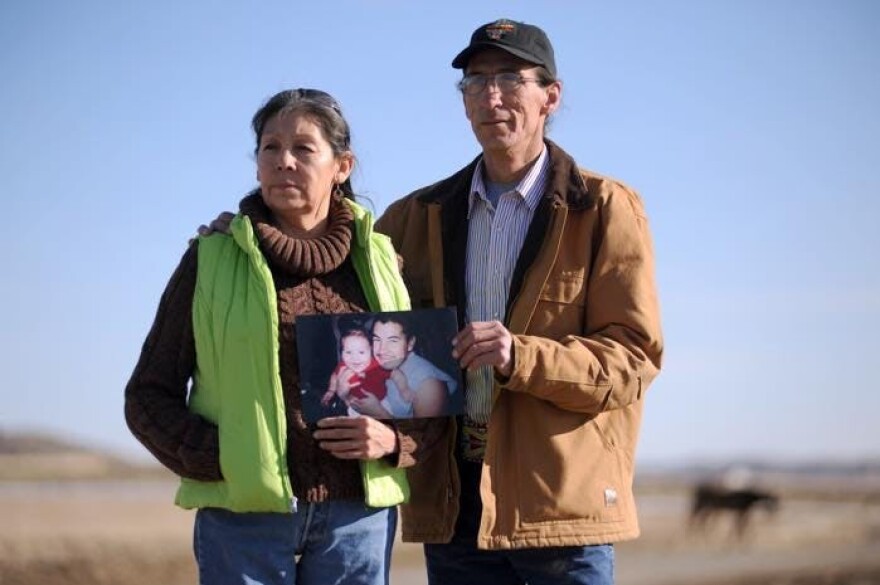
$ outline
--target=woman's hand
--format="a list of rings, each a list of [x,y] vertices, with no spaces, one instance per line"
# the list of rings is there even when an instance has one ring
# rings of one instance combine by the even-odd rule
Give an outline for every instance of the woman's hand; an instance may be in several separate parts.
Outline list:
[[[336,457],[342,459],[356,459],[361,460],[378,459],[398,450],[396,433],[390,428],[376,419],[366,416],[358,417],[330,417],[319,420],[317,424],[319,428],[313,435],[320,447]]]

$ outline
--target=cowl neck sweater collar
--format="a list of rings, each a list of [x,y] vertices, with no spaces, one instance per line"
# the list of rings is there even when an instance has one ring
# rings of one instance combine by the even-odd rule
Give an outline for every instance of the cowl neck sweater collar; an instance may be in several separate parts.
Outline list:
[[[316,238],[297,238],[283,233],[274,223],[272,213],[263,201],[260,191],[256,190],[245,197],[240,203],[240,211],[250,219],[259,243],[260,247],[270,264],[294,276],[311,277],[328,273],[339,267],[344,262],[350,251],[354,218],[352,210],[338,197],[332,197],[328,214],[328,222],[326,232]]]

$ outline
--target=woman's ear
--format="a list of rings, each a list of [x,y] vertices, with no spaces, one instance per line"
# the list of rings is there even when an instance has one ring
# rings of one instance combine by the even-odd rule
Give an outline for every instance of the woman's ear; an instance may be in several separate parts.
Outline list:
[[[347,152],[338,157],[338,169],[335,178],[337,184],[342,184],[349,178],[353,170],[355,162],[353,154],[351,152]]]

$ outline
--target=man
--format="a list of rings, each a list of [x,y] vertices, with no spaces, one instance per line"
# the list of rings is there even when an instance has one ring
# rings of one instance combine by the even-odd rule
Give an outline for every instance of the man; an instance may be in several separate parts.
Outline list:
[[[463,328],[454,340],[454,354],[466,372],[466,414],[458,419],[436,419],[423,429],[415,466],[408,469],[413,496],[403,510],[402,539],[424,543],[430,584],[613,583],[613,542],[634,538],[639,533],[632,490],[634,456],[646,388],[659,371],[662,346],[650,237],[641,199],[625,185],[581,169],[565,151],[545,138],[546,122],[559,106],[562,92],[550,41],[540,27],[500,19],[479,27],[451,65],[464,71],[460,86],[466,115],[483,152],[465,168],[392,204],[375,226],[390,236],[402,257],[414,306],[457,306]]]
[[[352,400],[352,405],[357,411],[380,419],[442,416],[449,411],[450,396],[456,391],[457,383],[451,376],[414,352],[416,338],[412,333],[406,314],[384,313],[377,316],[372,327],[372,352],[381,367],[391,372],[385,383],[386,395],[380,402],[373,394]]]

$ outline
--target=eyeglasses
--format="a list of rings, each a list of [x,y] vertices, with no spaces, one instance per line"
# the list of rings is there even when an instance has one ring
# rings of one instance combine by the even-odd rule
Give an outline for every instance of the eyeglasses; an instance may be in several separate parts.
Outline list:
[[[465,95],[478,95],[492,83],[503,93],[513,92],[524,83],[529,82],[542,82],[537,78],[527,78],[518,73],[512,72],[503,72],[494,74],[472,74],[464,76],[457,84],[458,89]]]

